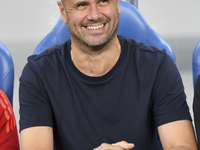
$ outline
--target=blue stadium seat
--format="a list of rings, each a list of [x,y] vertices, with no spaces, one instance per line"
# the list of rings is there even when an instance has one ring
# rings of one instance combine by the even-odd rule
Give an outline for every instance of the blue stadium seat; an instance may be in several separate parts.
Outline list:
[[[136,41],[145,43],[145,44],[154,46],[160,49],[165,49],[167,52],[171,57],[175,63],[176,65],[176,59],[174,53],[172,49],[166,41],[157,33],[151,28],[142,16],[140,12],[133,5],[129,3],[124,1],[120,1],[121,12],[120,16],[119,27],[117,32],[118,34],[126,37],[129,38],[135,39]],[[62,18],[60,17],[57,23],[53,29],[50,32],[39,44],[36,48],[34,52],[34,54],[38,54],[48,48],[57,44],[60,44],[64,42],[70,38],[70,34],[67,25],[62,22]]]
[[[14,67],[13,60],[10,53],[4,44],[0,41],[0,89],[2,89],[5,93],[10,101],[11,105],[13,104],[13,96],[14,80]]]
[[[193,84],[195,88],[196,81],[198,77],[200,74],[200,40],[199,40],[195,48],[194,48],[192,61],[193,73]]]

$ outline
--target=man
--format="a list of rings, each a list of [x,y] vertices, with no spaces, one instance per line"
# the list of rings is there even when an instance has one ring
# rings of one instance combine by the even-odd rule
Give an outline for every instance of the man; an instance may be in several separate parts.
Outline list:
[[[131,39],[127,39],[116,34],[118,28],[120,9],[119,0],[64,0],[58,2],[63,22],[67,24],[71,35],[71,39],[65,43],[53,47],[38,56],[33,56],[29,57],[28,62],[23,71],[20,81],[20,112],[21,150],[31,149],[40,150],[46,149],[51,150],[55,149],[60,150],[124,150],[134,149],[137,150],[144,150],[148,149],[153,150],[169,149],[182,150],[197,149],[191,120],[180,76],[174,63],[170,57],[163,51],[138,43]]]

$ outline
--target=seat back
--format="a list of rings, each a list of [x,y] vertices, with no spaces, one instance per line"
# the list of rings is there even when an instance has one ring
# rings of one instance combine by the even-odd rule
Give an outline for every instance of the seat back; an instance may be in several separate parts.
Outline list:
[[[200,40],[199,40],[194,49],[193,54],[192,61],[193,75],[193,84],[195,88],[196,81],[198,77],[200,74]]]
[[[128,38],[132,38],[138,42],[142,42],[148,45],[151,45],[156,47],[160,49],[165,49],[166,51],[171,57],[175,63],[176,65],[176,59],[174,53],[172,49],[166,41],[157,33],[151,28],[142,16],[140,12],[131,4],[127,2],[123,1],[120,1],[121,13],[119,16],[120,19],[117,33]],[[57,44],[60,44],[66,41],[70,38],[70,34],[67,25],[63,23],[61,17],[60,17],[56,25],[55,26],[45,38],[41,41],[37,47],[34,52],[34,54],[37,54],[43,51],[48,48]]]
[[[11,105],[13,104],[13,96],[14,80],[14,67],[13,60],[10,53],[4,44],[0,41],[0,89],[2,89],[5,93],[10,101]]]

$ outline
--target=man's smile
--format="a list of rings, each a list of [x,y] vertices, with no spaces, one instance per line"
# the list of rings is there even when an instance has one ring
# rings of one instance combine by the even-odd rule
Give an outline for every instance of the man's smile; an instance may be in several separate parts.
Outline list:
[[[104,24],[100,24],[102,25],[94,26],[86,26],[87,29],[92,30],[97,30],[101,29],[106,25]]]

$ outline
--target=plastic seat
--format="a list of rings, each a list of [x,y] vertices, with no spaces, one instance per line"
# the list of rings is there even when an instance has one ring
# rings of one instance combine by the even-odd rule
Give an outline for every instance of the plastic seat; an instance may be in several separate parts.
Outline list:
[[[129,3],[124,1],[120,1],[121,13],[119,17],[120,17],[119,25],[117,33],[128,38],[131,38],[139,42],[142,42],[148,45],[151,45],[156,47],[160,49],[165,49],[167,52],[171,57],[175,63],[176,65],[176,59],[173,51],[169,44],[156,32],[150,27],[141,14],[133,5]],[[38,54],[48,48],[57,44],[60,44],[66,41],[70,38],[70,34],[67,25],[62,22],[62,18],[60,17],[56,25],[55,26],[45,38],[41,41],[37,47],[34,52],[34,54]]]
[[[4,44],[0,41],[0,89],[2,89],[5,93],[10,101],[11,105],[13,104],[13,96],[14,80],[14,67],[13,60],[10,53]]]
[[[198,77],[200,74],[200,39],[194,49],[193,54],[192,62],[193,72],[193,84],[195,88],[196,81]]]

